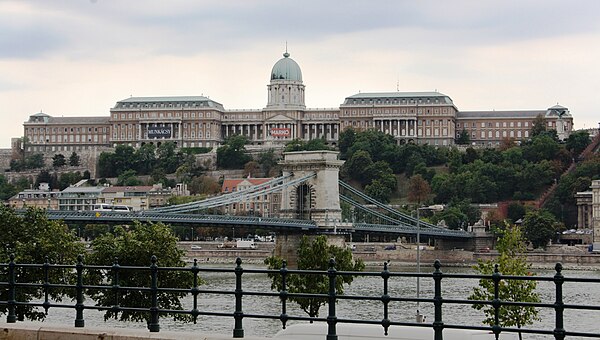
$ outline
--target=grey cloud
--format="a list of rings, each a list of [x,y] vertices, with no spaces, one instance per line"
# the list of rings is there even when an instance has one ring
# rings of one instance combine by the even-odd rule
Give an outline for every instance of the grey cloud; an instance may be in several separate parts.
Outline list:
[[[46,27],[35,25],[31,27],[16,28],[2,24],[0,24],[0,51],[0,59],[9,58],[27,58],[25,59],[42,57],[53,51],[61,49],[65,44],[65,39],[59,34]]]
[[[72,55],[78,58],[101,52],[94,47],[101,45],[111,48],[143,46],[158,54],[186,55],[218,50],[246,48],[257,42],[280,41],[288,40],[298,42],[315,41],[337,35],[383,30],[392,28],[421,32],[414,35],[382,37],[390,47],[404,46],[417,47],[421,46],[461,48],[465,46],[518,41],[598,30],[600,23],[597,15],[600,3],[589,1],[510,1],[496,2],[474,1],[437,1],[433,2],[413,1],[327,1],[313,0],[294,2],[268,0],[231,2],[147,1],[142,2],[98,0],[94,2],[78,1],[36,2],[41,11],[59,10],[65,13],[63,22],[47,23],[52,27],[60,25],[64,36],[31,36],[22,53],[35,54],[38,40],[44,41],[38,49],[64,48],[79,52],[82,45],[88,55]],[[94,24],[89,27],[79,27],[80,23],[86,21]],[[69,45],[57,44],[68,37]],[[84,39],[82,31],[88,33]]]

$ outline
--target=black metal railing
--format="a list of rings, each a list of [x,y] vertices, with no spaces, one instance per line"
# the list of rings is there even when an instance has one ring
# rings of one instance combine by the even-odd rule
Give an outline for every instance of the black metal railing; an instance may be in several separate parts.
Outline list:
[[[0,293],[7,299],[0,301],[0,306],[7,310],[7,323],[17,322],[17,306],[42,307],[47,313],[50,308],[66,308],[75,310],[75,327],[85,327],[84,310],[121,312],[125,311],[147,313],[148,328],[151,333],[160,331],[159,319],[160,314],[181,314],[192,318],[195,324],[199,316],[231,317],[234,321],[233,338],[244,338],[243,320],[249,318],[280,320],[284,329],[289,321],[325,322],[328,326],[327,340],[337,340],[336,325],[346,323],[380,325],[386,335],[390,326],[410,326],[433,328],[435,340],[443,340],[444,329],[480,330],[492,332],[497,336],[504,332],[550,335],[557,339],[572,337],[600,338],[600,333],[585,332],[564,328],[564,310],[600,311],[600,305],[567,304],[563,300],[563,284],[567,282],[584,283],[597,283],[600,292],[600,278],[573,278],[562,275],[562,264],[555,265],[555,276],[515,276],[503,275],[496,270],[492,275],[453,273],[442,273],[440,261],[435,260],[433,273],[391,272],[385,262],[381,272],[361,272],[337,271],[333,259],[327,271],[288,269],[285,264],[279,270],[259,269],[246,269],[242,267],[242,260],[238,258],[234,268],[215,268],[199,266],[196,259],[191,267],[159,267],[154,255],[149,266],[122,266],[116,261],[110,266],[85,265],[81,255],[75,265],[41,264],[16,264],[12,255],[9,263],[0,264]],[[554,303],[503,301],[499,299],[499,283],[507,280],[531,280],[539,282],[546,281],[554,284]],[[554,310],[554,329],[544,329],[501,327],[499,317],[501,306],[533,307]],[[488,279],[494,282],[495,298],[490,301],[444,298],[442,291],[442,282],[456,279]],[[458,305],[491,305],[494,309],[494,326],[480,326],[446,323],[442,314],[443,306]],[[380,277],[382,281],[382,295],[340,295],[336,290],[336,280],[341,276],[368,277]],[[389,309],[391,303],[433,303],[434,319],[432,323],[425,323],[394,321],[390,316]],[[336,305],[339,300],[373,301],[381,304],[383,318],[378,320],[343,318],[337,315]],[[390,293],[389,284],[393,278],[413,278],[417,277],[433,279],[433,295],[429,297],[394,296]],[[329,281],[329,290],[326,294],[288,293],[288,279],[291,274],[304,275],[325,275]],[[328,310],[326,317],[308,317],[288,314],[289,298],[320,298],[325,300]],[[271,274],[281,277],[282,288],[279,292],[267,291],[244,291],[243,275],[250,273]],[[277,314],[259,314],[245,313],[243,307],[244,298],[251,296],[279,298],[281,309]],[[201,289],[201,273],[229,273],[235,275],[235,290],[215,290]],[[234,309],[228,312],[200,310],[200,294],[216,294],[232,296],[235,300]],[[177,293],[188,294],[194,300],[192,309],[185,310],[159,309],[158,297],[159,293]],[[185,288],[158,287],[160,272],[184,271],[193,275],[193,286]],[[150,298],[150,308],[119,305],[119,294],[129,290],[144,291]],[[150,285],[146,287],[132,287],[122,286],[120,275],[129,271],[148,272]],[[86,292],[102,291],[115,296],[115,304],[111,306],[86,305]],[[103,284],[85,284],[86,271],[102,271],[110,275],[110,281]],[[51,270],[61,270],[75,274],[74,283],[64,282],[57,283],[49,282]],[[49,294],[52,289],[71,291],[75,304],[52,301]],[[17,301],[18,292],[31,289],[40,291],[44,302]],[[28,270],[42,270],[44,279],[37,282],[20,282],[18,274]]]

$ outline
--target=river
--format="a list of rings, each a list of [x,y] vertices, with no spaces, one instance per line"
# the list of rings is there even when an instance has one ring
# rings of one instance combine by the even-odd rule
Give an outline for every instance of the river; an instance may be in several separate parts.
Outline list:
[[[211,333],[231,334],[234,322],[233,318],[199,317],[197,324],[176,322],[168,318],[161,318],[160,323],[161,330],[182,330],[189,331],[200,330]],[[373,301],[340,300],[337,309],[339,317],[358,318],[373,320],[382,320],[383,307],[381,303]],[[565,283],[563,287],[565,304],[583,304],[600,306],[600,283]],[[600,311],[588,311],[566,310],[564,316],[566,329],[571,331],[590,332],[600,332]],[[466,305],[443,305],[443,322],[455,324],[480,325],[484,314]],[[243,302],[244,313],[261,314],[280,314],[280,301],[276,298],[245,296]],[[442,294],[444,298],[466,299],[478,282],[474,279],[442,280]],[[256,319],[244,318],[243,323],[246,336],[270,336],[276,334],[281,328],[281,323],[276,320]],[[382,279],[377,277],[358,277],[346,290],[346,295],[381,295],[383,287]],[[199,295],[199,309],[203,311],[230,312],[234,311],[234,298],[230,295],[210,295]],[[232,273],[201,273],[201,277],[207,282],[201,288],[212,290],[234,290],[235,278]],[[103,321],[103,316],[101,312],[85,310],[85,326],[112,327],[145,328],[145,323],[124,323],[113,320]],[[416,296],[416,278],[395,278],[390,280],[389,288],[391,296]],[[413,322],[416,309],[416,303],[390,303],[390,319],[397,321]],[[246,273],[242,276],[244,291],[258,291],[263,292],[271,286],[266,274]],[[75,311],[70,309],[50,309],[47,322],[73,325]],[[554,329],[554,310],[545,308],[540,310],[541,321],[536,321],[530,328]],[[539,282],[537,291],[544,303],[554,303],[554,284],[550,282]],[[562,272],[567,277],[600,278],[600,271],[576,271],[566,270]],[[433,280],[424,277],[421,281],[421,297],[433,297]],[[427,316],[427,322],[433,321],[433,304],[425,303],[420,306],[421,311]],[[445,273],[475,273],[471,268],[442,268]],[[288,303],[288,315],[307,316],[293,303]],[[390,271],[408,272],[415,271],[414,267],[396,267],[392,264]],[[533,335],[524,334],[524,339],[554,339],[550,336]],[[555,275],[553,270],[536,270],[537,275],[548,276]],[[422,272],[433,272],[433,267],[422,267]],[[192,302],[190,298],[185,301],[186,307],[191,309]],[[326,316],[327,307],[321,307],[321,316]],[[262,268],[258,265],[245,265],[244,268]],[[380,271],[382,268],[367,268],[368,271]],[[210,264],[211,267],[225,268],[227,266]],[[567,339],[577,339],[572,336]]]

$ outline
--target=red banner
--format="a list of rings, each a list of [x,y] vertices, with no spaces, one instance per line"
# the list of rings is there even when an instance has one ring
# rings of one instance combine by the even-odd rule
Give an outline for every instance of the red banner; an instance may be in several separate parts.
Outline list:
[[[289,137],[291,134],[291,129],[287,128],[271,128],[270,131],[270,135],[274,137]]]

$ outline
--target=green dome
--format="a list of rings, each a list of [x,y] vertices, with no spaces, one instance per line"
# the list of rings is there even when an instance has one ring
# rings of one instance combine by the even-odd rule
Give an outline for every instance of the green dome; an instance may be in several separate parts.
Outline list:
[[[271,74],[271,80],[283,80],[302,81],[302,74],[299,66],[293,59],[289,58],[290,54],[286,52],[282,55],[285,57],[277,61],[273,67]]]

